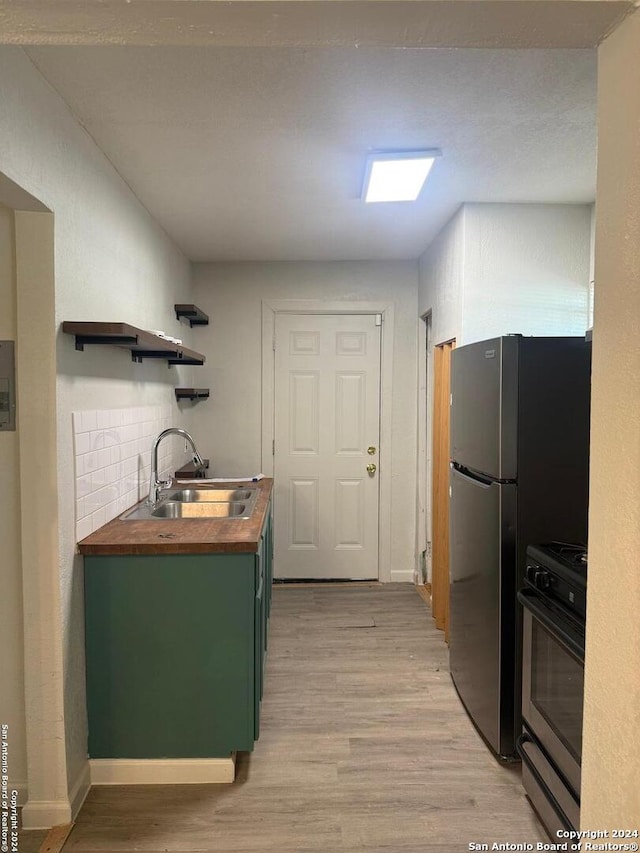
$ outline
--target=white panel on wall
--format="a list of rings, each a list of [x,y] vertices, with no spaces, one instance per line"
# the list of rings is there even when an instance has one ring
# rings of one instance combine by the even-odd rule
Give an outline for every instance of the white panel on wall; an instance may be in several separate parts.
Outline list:
[[[320,377],[318,371],[302,372],[295,371],[290,374],[290,450],[292,454],[316,455],[319,451],[319,395]]]
[[[362,455],[365,446],[364,425],[366,382],[366,375],[362,372],[347,373],[339,371],[336,375],[336,383],[335,450],[338,455]]]
[[[335,549],[361,549],[364,545],[364,492],[362,479],[353,479],[347,480],[341,479],[336,481],[335,498],[335,522],[334,527],[336,539],[335,544]]]
[[[290,479],[290,499],[291,503],[290,512],[291,525],[289,547],[295,549],[314,549],[318,547],[319,538],[318,495],[318,480],[311,478],[307,479]]]
[[[153,440],[163,430],[170,426],[172,410],[170,406],[148,406],[110,410],[93,410],[74,412],[72,417],[75,453],[76,515],[76,539],[79,541],[138,502],[148,494],[150,471],[150,457]],[[171,438],[160,443],[158,462],[160,478],[167,478],[179,467],[184,457],[181,441]]]

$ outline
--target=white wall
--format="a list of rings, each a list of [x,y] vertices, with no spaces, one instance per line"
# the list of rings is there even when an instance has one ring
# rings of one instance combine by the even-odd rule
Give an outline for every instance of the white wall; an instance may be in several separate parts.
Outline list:
[[[250,475],[261,469],[261,381],[262,375],[261,300],[302,299],[336,301],[386,301],[395,304],[394,352],[392,401],[392,419],[390,463],[392,468],[391,507],[381,507],[382,521],[391,525],[392,565],[399,578],[412,577],[414,568],[415,516],[417,286],[417,264],[413,262],[355,262],[315,263],[284,263],[199,264],[194,266],[196,303],[210,315],[210,325],[199,331],[201,345],[208,354],[209,360],[202,373],[204,384],[211,387],[211,400],[199,404],[195,436],[210,457],[213,474],[221,476]],[[383,515],[390,512],[388,521]]]
[[[583,335],[588,326],[588,297],[591,206],[585,205],[496,204],[466,204],[465,209],[465,239],[462,331],[459,345],[511,333],[527,335]]]
[[[596,287],[593,356],[590,501],[585,693],[582,767],[581,826],[585,829],[640,829],[640,558],[640,134],[640,12],[635,12],[600,46],[598,73],[598,163],[595,266]]]
[[[19,435],[17,431],[0,431],[0,482],[2,490],[2,510],[0,514],[0,542],[2,546],[2,562],[0,611],[0,722],[9,725],[10,788],[18,789],[22,801],[26,796],[27,770],[24,689],[23,617],[20,520]],[[0,340],[16,340],[15,246],[13,212],[0,204]]]
[[[65,320],[112,320],[165,331],[192,343],[189,327],[178,323],[172,313],[174,301],[192,302],[190,264],[148,214],[59,97],[43,79],[21,49],[3,46],[0,50],[0,146],[3,172],[52,210],[55,216],[56,325]],[[75,556],[73,447],[71,414],[74,410],[152,405],[171,405],[174,424],[190,426],[190,417],[183,417],[174,400],[173,385],[192,384],[192,368],[168,368],[165,362],[132,363],[129,353],[114,348],[88,347],[83,354],[75,351],[72,337],[60,334],[58,340],[57,426],[61,612],[64,647],[64,704],[68,784],[71,790],[86,768],[87,729],[85,708],[82,564]]]
[[[465,240],[466,209],[463,205],[441,231],[419,260],[419,312],[421,317],[428,311],[432,312],[431,343],[437,345],[458,337],[462,328]]]
[[[588,326],[591,205],[489,204],[464,204],[420,258],[420,312],[433,311],[433,342],[437,344],[456,337],[458,346],[491,337],[512,333],[531,335],[582,335]]]

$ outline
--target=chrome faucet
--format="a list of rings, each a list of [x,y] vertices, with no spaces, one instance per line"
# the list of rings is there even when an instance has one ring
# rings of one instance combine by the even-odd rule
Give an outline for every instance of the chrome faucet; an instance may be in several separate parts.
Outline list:
[[[161,489],[170,487],[172,480],[158,480],[158,448],[162,440],[169,435],[177,435],[183,437],[191,446],[193,453],[193,460],[196,465],[204,465],[203,461],[190,434],[186,430],[179,428],[168,428],[161,432],[156,438],[152,447],[151,460],[150,485],[147,504],[153,505],[157,503],[159,499]]]

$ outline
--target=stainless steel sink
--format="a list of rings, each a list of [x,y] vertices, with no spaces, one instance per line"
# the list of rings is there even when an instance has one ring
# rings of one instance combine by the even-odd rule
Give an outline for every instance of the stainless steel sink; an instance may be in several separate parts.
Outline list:
[[[220,518],[249,519],[255,507],[259,492],[258,488],[197,488],[195,489],[175,489],[161,495],[161,499],[154,505],[145,502],[138,505],[121,516],[121,520],[131,520]]]
[[[183,502],[164,500],[153,506],[146,503],[141,503],[121,516],[121,520],[142,520],[223,518],[245,519],[250,517],[253,507],[246,502],[230,502],[226,501],[208,502]]]
[[[167,495],[167,500],[181,502],[214,502],[245,501],[252,497],[257,490],[255,488],[251,489],[205,488],[197,489],[190,489],[178,490],[171,492]]]
[[[241,502],[180,502],[167,500],[158,505],[150,514],[155,518],[210,518],[249,517],[246,513],[247,505]]]

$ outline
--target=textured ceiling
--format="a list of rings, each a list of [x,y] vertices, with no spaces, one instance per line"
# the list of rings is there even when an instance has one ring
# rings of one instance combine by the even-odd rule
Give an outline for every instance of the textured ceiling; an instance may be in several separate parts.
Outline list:
[[[6,44],[115,45],[264,46],[285,45],[441,47],[506,48],[583,48],[596,46],[635,6],[634,0],[329,0],[121,0],[0,0],[0,40]]]
[[[28,55],[65,100],[156,219],[193,260],[348,259],[417,258],[461,202],[590,202],[595,196],[595,142],[596,58],[593,50],[466,50],[365,47],[75,47],[28,47]],[[363,205],[360,195],[365,156],[372,149],[410,149],[437,146],[443,154],[433,170],[421,200],[413,204]]]

